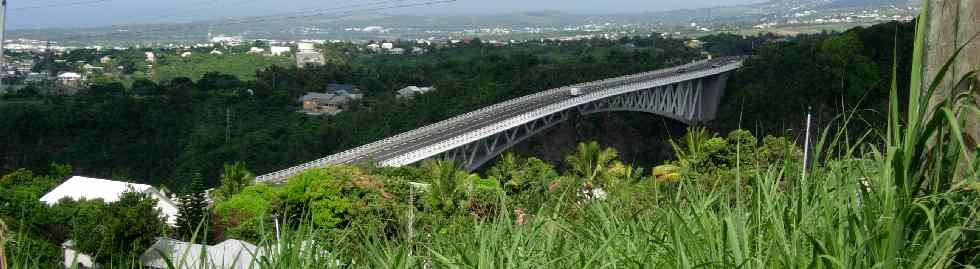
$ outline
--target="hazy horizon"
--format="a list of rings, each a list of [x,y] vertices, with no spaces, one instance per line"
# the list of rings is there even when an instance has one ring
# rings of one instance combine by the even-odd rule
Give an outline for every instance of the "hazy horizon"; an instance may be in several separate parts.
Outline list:
[[[241,17],[289,14],[303,15],[319,12],[330,13],[417,4],[428,1],[422,0],[330,1],[294,0],[175,0],[168,2],[147,3],[142,0],[61,0],[28,3],[21,0],[8,0],[7,29],[22,30],[44,28],[69,28],[140,24],[175,23]],[[539,11],[556,11],[575,14],[603,14],[634,13],[736,5],[762,2],[766,0],[656,0],[652,1],[636,0],[608,0],[601,3],[585,0],[547,0],[527,1],[511,0],[483,1],[459,0],[454,2],[433,4],[428,6],[393,8],[380,10],[385,13],[398,14],[453,15],[484,15]]]

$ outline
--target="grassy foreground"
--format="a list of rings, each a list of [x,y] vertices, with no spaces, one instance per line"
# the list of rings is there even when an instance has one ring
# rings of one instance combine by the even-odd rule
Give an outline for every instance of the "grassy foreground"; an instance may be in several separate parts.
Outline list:
[[[427,215],[409,206],[393,216],[381,214],[376,218],[401,225],[391,226],[355,223],[344,229],[320,229],[317,223],[318,216],[301,215],[296,222],[286,222],[280,234],[261,221],[256,242],[265,256],[253,263],[260,268],[733,268],[929,268],[968,267],[980,263],[980,239],[978,235],[978,145],[962,131],[964,116],[980,112],[968,96],[977,92],[975,80],[963,94],[953,94],[938,106],[928,106],[934,91],[950,91],[933,83],[927,88],[911,87],[908,104],[898,104],[897,81],[893,81],[889,128],[881,132],[868,131],[860,141],[848,141],[843,127],[853,124],[847,115],[841,115],[838,128],[830,128],[818,137],[806,175],[797,151],[742,151],[742,139],[732,139],[735,159],[711,160],[714,138],[693,132],[676,144],[679,159],[668,176],[642,177],[630,167],[612,164],[616,155],[582,146],[579,154],[569,157],[570,172],[546,186],[539,196],[492,196],[493,204],[461,203],[441,194],[473,191],[474,186],[456,186],[458,170],[436,166],[428,188],[418,190],[418,200],[435,199],[434,206],[467,207],[469,214]],[[921,78],[924,26],[918,27],[910,86],[941,79]],[[8,261],[12,268],[38,268],[28,249],[13,249]],[[175,256],[169,268],[219,268],[209,264],[187,264]],[[609,195],[582,195],[602,187]],[[762,153],[783,152],[772,158],[759,158]]]
[[[771,165],[750,164],[743,167],[737,159],[734,167],[696,171],[700,166],[684,164],[702,152],[696,149],[680,155],[680,166],[685,168],[679,181],[648,179],[632,180],[620,178],[624,183],[615,187],[607,186],[611,194],[607,199],[587,199],[578,194],[590,186],[592,178],[579,178],[587,187],[572,185],[571,190],[544,197],[534,214],[524,215],[512,198],[500,197],[496,217],[447,220],[468,225],[433,225],[392,238],[373,226],[353,227],[342,233],[325,236],[313,228],[287,229],[281,242],[268,235],[262,240],[270,256],[260,264],[265,268],[717,268],[929,268],[970,267],[978,263],[977,212],[977,145],[969,145],[962,132],[963,115],[980,111],[963,95],[955,95],[937,107],[929,107],[928,98],[940,90],[936,83],[927,88],[911,87],[909,104],[899,105],[894,80],[889,129],[882,133],[868,132],[861,141],[842,141],[850,135],[828,131],[819,136],[809,174],[803,177],[799,158],[786,157]],[[921,85],[923,28],[919,26],[911,85]],[[846,114],[838,121],[841,126],[852,124]],[[324,251],[311,251],[308,245],[312,240]],[[744,151],[734,156],[746,159]]]

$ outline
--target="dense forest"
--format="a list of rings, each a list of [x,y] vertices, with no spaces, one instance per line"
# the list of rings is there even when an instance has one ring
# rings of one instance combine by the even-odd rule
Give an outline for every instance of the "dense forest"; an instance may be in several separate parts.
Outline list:
[[[120,83],[98,84],[80,96],[15,99],[0,104],[0,120],[4,126],[0,139],[8,142],[0,146],[1,167],[4,172],[21,167],[43,169],[53,162],[71,164],[82,174],[173,186],[179,185],[195,173],[202,173],[212,186],[224,163],[242,161],[258,172],[271,171],[313,159],[511,98],[567,84],[644,71],[688,62],[699,57],[698,51],[685,46],[681,39],[637,38],[617,41],[596,40],[572,43],[535,43],[499,48],[479,43],[435,51],[425,56],[356,55],[343,62],[303,68],[276,66],[257,71],[255,81],[243,81],[231,75],[210,72],[197,80],[178,78],[158,84],[148,80],[138,80],[129,88]],[[362,89],[368,97],[335,117],[312,117],[296,112],[296,98],[310,91],[323,92],[329,83],[350,83]],[[439,90],[410,101],[396,100],[394,91],[408,85],[434,86]],[[625,43],[636,43],[641,49],[625,49]]]
[[[82,95],[68,97],[52,96],[7,98],[0,102],[0,141],[0,172],[21,168],[43,169],[52,163],[70,164],[81,174],[171,186],[183,185],[194,173],[203,173],[208,185],[215,185],[222,165],[243,160],[254,172],[267,172],[317,158],[514,97],[569,84],[671,66],[703,57],[700,49],[687,47],[683,40],[652,37],[611,41],[537,42],[501,47],[475,42],[422,55],[363,55],[346,45],[328,45],[329,64],[304,68],[274,66],[255,71],[255,81],[220,73],[207,73],[194,78],[174,78],[158,83],[142,78],[128,85],[110,82],[94,85]],[[798,135],[807,107],[812,107],[819,126],[826,126],[838,115],[852,110],[865,123],[881,127],[893,54],[909,55],[912,23],[890,23],[843,32],[794,37],[717,35],[704,37],[704,50],[713,55],[753,55],[731,79],[719,118],[708,125],[722,132],[741,127],[758,134]],[[598,115],[571,122],[541,137],[568,137],[568,139],[533,139],[517,150],[556,162],[580,140],[599,140],[620,150],[630,162],[652,165],[672,155],[665,139],[679,134],[682,126],[650,115]],[[296,98],[309,91],[323,91],[330,82],[358,85],[368,96],[343,113],[333,117],[311,117],[296,112]],[[395,99],[395,90],[409,85],[434,86],[439,90],[409,101]],[[900,75],[907,73],[908,57],[898,59]],[[218,56],[210,64],[233,64],[224,56]],[[200,62],[207,58],[172,60]],[[608,133],[627,135],[609,138]],[[644,143],[628,142],[646,138]]]
[[[901,85],[918,85],[919,75],[892,77],[892,68],[911,75],[912,26],[894,23],[845,32],[793,37],[719,35],[706,37],[704,50],[714,55],[752,55],[732,79],[721,118],[706,125],[685,127],[644,114],[604,114],[572,120],[515,150],[526,154],[506,153],[477,173],[462,170],[456,163],[432,160],[406,167],[336,166],[308,170],[279,185],[254,181],[254,175],[355,146],[500,101],[562,85],[676,65],[703,57],[702,49],[689,47],[681,40],[654,37],[560,43],[531,43],[508,47],[485,46],[477,42],[420,56],[361,55],[336,47],[330,64],[302,68],[273,66],[256,72],[254,81],[219,73],[205,73],[198,79],[176,78],[160,83],[142,79],[127,87],[118,82],[99,84],[76,97],[13,95],[0,101],[0,158],[0,256],[10,257],[11,268],[60,267],[62,243],[71,240],[71,248],[88,254],[106,268],[142,268],[148,248],[161,237],[206,245],[231,238],[255,243],[254,260],[238,261],[265,268],[693,268],[697,267],[798,268],[930,268],[967,267],[980,261],[978,218],[980,152],[960,135],[958,112],[977,109],[976,104],[952,99],[919,118],[917,105],[931,98]],[[147,193],[125,192],[116,201],[64,199],[52,206],[37,200],[69,176],[79,174],[160,185],[177,190],[179,210],[174,226],[168,225]],[[295,112],[297,97],[309,91],[323,91],[328,83],[357,84],[368,96],[337,117],[315,117]],[[822,134],[805,156],[796,131],[807,109],[815,113]],[[438,90],[411,100],[396,99],[393,91],[407,85],[434,85]],[[640,138],[667,145],[669,152],[652,152],[621,141]],[[850,128],[888,134],[852,144]],[[173,256],[165,268],[211,268]],[[975,80],[960,84],[973,92],[980,86]],[[852,115],[860,124],[840,121]]]

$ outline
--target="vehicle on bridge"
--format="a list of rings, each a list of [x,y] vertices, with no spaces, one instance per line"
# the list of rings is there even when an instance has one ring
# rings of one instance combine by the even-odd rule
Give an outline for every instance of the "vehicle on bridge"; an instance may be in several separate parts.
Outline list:
[[[714,119],[717,113],[717,107],[723,97],[728,74],[742,66],[742,57],[731,57],[695,62],[675,67],[611,78],[543,91],[513,99],[456,116],[449,119],[312,161],[257,177],[257,181],[275,183],[281,183],[305,170],[332,165],[344,165],[371,162],[379,166],[402,166],[428,159],[440,159],[457,161],[467,170],[474,170],[509,148],[530,137],[569,119],[573,113],[582,115],[613,111],[645,112],[688,124]]]

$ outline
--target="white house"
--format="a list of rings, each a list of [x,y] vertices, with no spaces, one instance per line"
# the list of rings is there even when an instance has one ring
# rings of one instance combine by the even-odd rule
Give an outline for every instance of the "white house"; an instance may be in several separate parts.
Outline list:
[[[239,36],[235,36],[217,35],[219,36],[212,37],[210,41],[212,42],[210,43],[215,43],[226,44],[232,46],[236,46],[241,44],[243,40],[243,37]]]
[[[219,50],[215,49],[210,52],[210,54],[215,55],[224,55],[222,54],[224,53]]]
[[[431,91],[435,89],[434,87],[425,87],[409,86],[404,88],[397,91],[397,98],[402,99],[402,98],[409,99],[413,98],[418,95],[424,94]]]
[[[72,268],[94,268],[99,267],[94,262],[91,256],[80,252],[74,249],[74,241],[70,240],[63,243],[62,245],[64,256],[64,260],[63,264],[65,269]]]
[[[276,46],[272,46],[271,48],[270,46],[270,51],[273,56],[280,56],[287,53],[291,52],[291,48],[289,47]]]
[[[265,52],[265,48],[251,47],[248,53],[251,54],[261,54]]]
[[[84,64],[81,69],[85,71],[86,73],[97,72],[95,71],[102,72],[104,71],[104,67],[98,66],[94,66],[90,64]]]
[[[76,200],[85,199],[89,200],[100,199],[107,203],[118,201],[122,194],[128,191],[132,191],[146,193],[157,200],[156,208],[160,210],[167,223],[171,225],[175,225],[178,212],[177,206],[166,195],[155,188],[148,185],[77,176],[73,176],[40,198],[40,201],[48,205],[53,205],[65,198]]]
[[[101,58],[99,60],[101,64],[108,64],[112,59],[112,57],[110,56],[105,56]]]
[[[77,86],[78,86],[83,78],[80,74],[73,72],[66,72],[64,73],[60,74],[57,76],[58,82],[64,85]]]
[[[186,51],[188,52],[184,52],[179,55],[182,57],[188,57],[192,55],[192,52]]]
[[[231,239],[222,242],[211,246],[189,243],[166,238],[158,238],[156,243],[144,252],[140,257],[140,261],[143,266],[150,268],[204,268],[227,269],[239,269],[260,268],[256,257],[263,257],[263,251],[256,246],[247,242]],[[168,266],[167,261],[171,262],[174,267]]]
[[[303,42],[305,43],[298,43],[297,45],[298,51],[303,52],[316,52],[315,46],[313,43],[309,43]]]
[[[382,49],[386,49],[389,50],[394,48],[394,44],[389,42],[384,42],[386,43],[382,43],[381,46]]]
[[[155,54],[154,52],[145,52],[145,61],[151,63],[155,62],[156,59]]]

